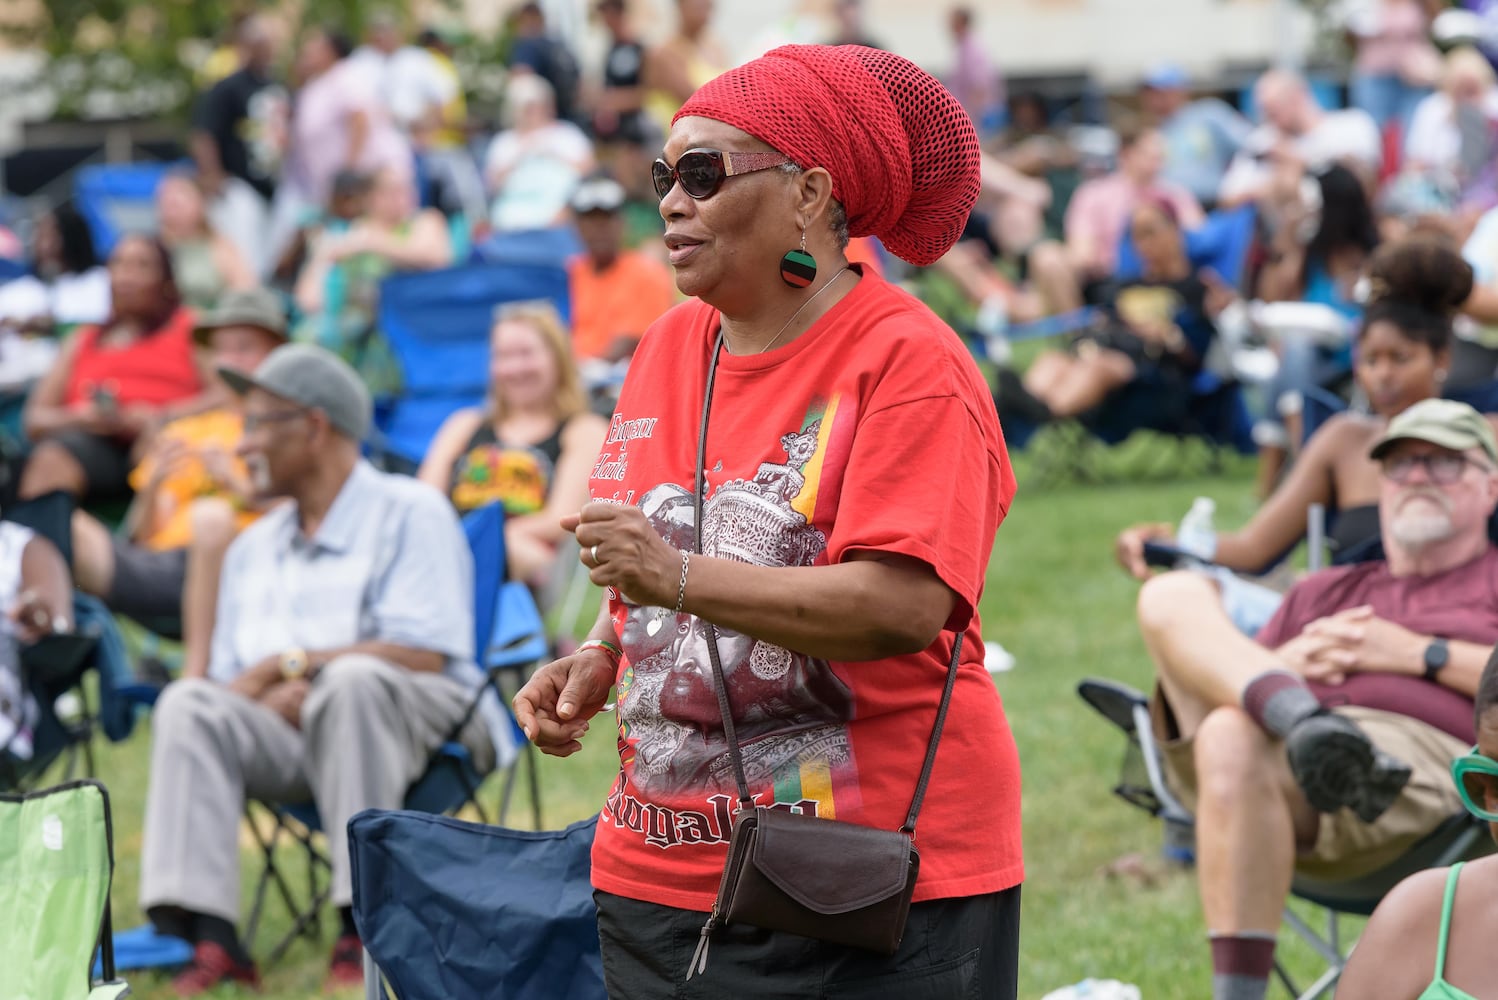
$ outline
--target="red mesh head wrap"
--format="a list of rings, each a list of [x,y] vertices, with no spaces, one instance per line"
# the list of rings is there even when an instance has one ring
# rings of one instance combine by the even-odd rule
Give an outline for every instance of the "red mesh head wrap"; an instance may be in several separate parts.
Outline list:
[[[851,236],[877,235],[895,255],[916,265],[929,265],[948,251],[958,238],[979,192],[979,147],[974,127],[961,105],[940,83],[908,60],[885,51],[859,46],[790,45],[778,48],[703,85],[675,116],[699,116],[724,122],[763,141],[804,168],[824,167],[833,177],[833,196],[847,211]]]

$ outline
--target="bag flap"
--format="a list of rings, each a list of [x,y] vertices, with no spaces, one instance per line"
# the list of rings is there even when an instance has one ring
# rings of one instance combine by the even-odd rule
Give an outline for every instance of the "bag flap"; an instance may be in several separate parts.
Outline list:
[[[912,845],[909,836],[899,831],[887,831],[764,807],[757,809],[758,828],[752,863],[769,880],[803,906],[821,914],[836,914],[854,911],[902,892],[909,876]]]

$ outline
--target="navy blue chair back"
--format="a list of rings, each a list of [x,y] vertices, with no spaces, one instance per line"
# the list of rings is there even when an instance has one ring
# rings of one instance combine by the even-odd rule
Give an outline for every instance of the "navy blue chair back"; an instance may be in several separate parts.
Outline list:
[[[516,831],[420,813],[369,810],[354,816],[348,826],[354,899],[353,914],[362,941],[400,1000],[446,1000],[453,997],[545,997],[551,1000],[606,1000],[590,876],[590,857],[597,816],[557,831]]]

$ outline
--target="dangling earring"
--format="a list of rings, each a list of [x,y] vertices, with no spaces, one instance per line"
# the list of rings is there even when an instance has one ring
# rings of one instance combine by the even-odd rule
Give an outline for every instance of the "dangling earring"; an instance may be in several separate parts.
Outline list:
[[[817,271],[817,261],[806,249],[806,232],[804,226],[801,232],[800,247],[787,252],[782,258],[780,265],[780,275],[785,283],[794,288],[806,288],[814,281]]]
[[[1444,383],[1447,377],[1447,371],[1443,369],[1437,369],[1434,374],[1435,376],[1435,380],[1439,383]]]

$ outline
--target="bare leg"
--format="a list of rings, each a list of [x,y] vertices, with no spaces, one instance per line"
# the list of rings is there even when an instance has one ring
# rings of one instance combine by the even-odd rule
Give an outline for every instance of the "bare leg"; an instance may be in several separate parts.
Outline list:
[[[1141,586],[1136,609],[1142,636],[1157,669],[1157,676],[1175,714],[1183,734],[1190,735],[1209,713],[1220,707],[1237,707],[1249,682],[1264,672],[1282,668],[1272,653],[1238,630],[1226,613],[1216,584],[1201,575],[1187,571],[1174,571],[1154,577]]]
[[[206,675],[215,620],[220,577],[226,551],[237,532],[235,513],[231,505],[222,499],[206,498],[194,501],[189,510],[191,533],[182,597],[183,677],[201,677]]]
[[[115,571],[114,552],[110,530],[95,518],[81,511],[75,511],[72,516],[71,527],[73,554],[73,572],[75,585],[84,592],[100,598],[106,597],[110,591]]]
[[[1028,248],[1037,244],[1044,237],[1044,218],[1041,206],[1020,198],[1010,197],[1002,200],[995,214],[992,230],[995,239],[1006,255],[1018,255]]]
[[[76,497],[82,497],[87,491],[88,483],[85,471],[76,458],[65,448],[53,441],[43,441],[33,450],[24,467],[18,489],[20,499],[30,499],[59,489]]]
[[[1066,377],[1075,360],[1072,356],[1060,351],[1046,351],[1035,358],[1024,374],[1023,381],[1025,388],[1033,395],[1043,399],[1052,393],[1057,385]]]
[[[1058,418],[1082,414],[1102,404],[1110,393],[1128,384],[1135,377],[1136,368],[1132,360],[1122,353],[1109,350],[1098,350],[1077,356],[1060,379],[1045,393],[1035,392]]]
[[[1056,314],[1079,309],[1082,303],[1079,279],[1064,245],[1053,241],[1047,241],[1039,244],[1030,251],[1029,266],[1031,281],[1049,309]]]
[[[1210,580],[1191,572],[1171,572],[1149,580],[1141,590],[1137,609],[1142,633],[1157,667],[1157,676],[1183,736],[1193,740],[1199,791],[1197,815],[1199,884],[1207,926],[1212,933],[1275,932],[1288,891],[1297,845],[1313,841],[1318,821],[1290,775],[1282,744],[1238,707],[1247,684],[1261,673],[1280,667],[1273,654],[1239,632],[1223,610],[1218,589]]]
[[[1266,499],[1272,494],[1280,479],[1287,461],[1287,452],[1284,447],[1277,445],[1265,445],[1260,447],[1259,452],[1255,486],[1255,493],[1261,499]]]
[[[1206,926],[1212,934],[1275,933],[1290,890],[1298,844],[1313,843],[1319,821],[1291,779],[1282,744],[1270,736],[1240,708],[1218,708],[1203,720],[1195,735],[1194,756],[1200,786],[1196,817],[1198,882]]]
[[[990,295],[997,294],[1007,296],[1013,292],[1010,287],[988,262],[980,245],[974,241],[965,241],[957,244],[936,263],[936,269],[956,282],[966,296],[974,302],[981,302]]]
[[[1302,409],[1298,409],[1285,414],[1283,418],[1289,443],[1289,453],[1291,458],[1297,457],[1300,451],[1304,433],[1304,418]]]

